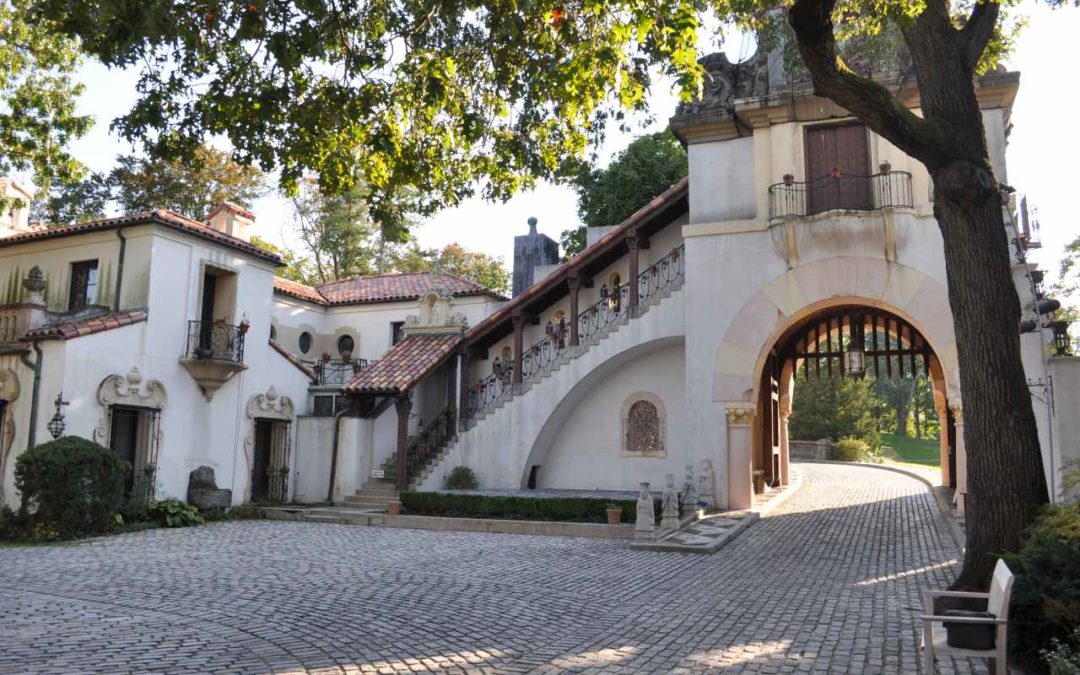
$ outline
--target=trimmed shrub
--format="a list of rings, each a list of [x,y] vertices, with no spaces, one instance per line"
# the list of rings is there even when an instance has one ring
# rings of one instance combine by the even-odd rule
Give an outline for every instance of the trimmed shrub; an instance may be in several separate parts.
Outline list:
[[[1051,649],[1042,651],[1042,656],[1049,668],[1050,675],[1075,675],[1080,672],[1080,627],[1073,632],[1069,642],[1063,642],[1055,638],[1051,640]]]
[[[470,468],[463,466],[458,466],[452,470],[446,480],[446,488],[453,490],[469,490],[478,488],[478,481],[474,473]]]
[[[152,503],[149,509],[149,517],[163,527],[184,527],[204,524],[205,520],[196,507],[183,501],[175,499],[168,499]]]
[[[35,529],[42,538],[67,538],[107,532],[116,524],[115,516],[123,501],[124,481],[130,466],[109,449],[83,438],[70,436],[37,446],[19,456],[15,472],[16,486],[20,493],[23,512],[31,514]]]
[[[564,497],[550,498],[492,495],[451,494],[432,492],[402,492],[399,496],[404,511],[413,515],[566,522],[586,522],[607,523],[606,509],[612,504],[623,509],[621,522],[632,523],[636,518],[636,500],[610,500],[582,497]],[[658,518],[661,513],[661,500],[654,500],[654,508]]]
[[[847,437],[834,442],[830,449],[830,459],[842,461],[851,461],[858,462],[867,461],[872,458],[871,448],[867,443],[859,439],[851,437]]]

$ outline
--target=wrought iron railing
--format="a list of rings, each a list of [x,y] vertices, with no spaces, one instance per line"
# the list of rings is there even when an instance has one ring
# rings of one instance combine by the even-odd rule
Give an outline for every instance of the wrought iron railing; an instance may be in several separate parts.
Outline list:
[[[369,362],[365,359],[352,359],[350,360],[339,360],[315,361],[311,365],[317,377],[316,384],[327,386],[342,386],[351,381],[354,376],[368,366]]]
[[[629,286],[621,285],[608,290],[605,285],[602,289],[600,300],[587,308],[579,315],[578,320],[579,341],[584,341],[605,330],[629,314]]]
[[[500,362],[500,367],[494,372],[471,387],[468,392],[466,404],[466,417],[473,418],[479,412],[492,406],[502,397],[504,393],[510,390],[511,380],[512,363],[506,365],[504,370]]]
[[[562,355],[566,349],[568,338],[568,330],[564,321],[557,326],[549,323],[546,336],[522,354],[522,380],[527,381],[544,369],[555,363]]]
[[[444,446],[451,436],[453,427],[452,425],[454,410],[453,406],[449,406],[437,414],[433,420],[418,430],[418,434],[409,445],[406,457],[406,465],[407,479],[411,480]]]
[[[685,279],[685,245],[681,245],[672,249],[669,254],[652,265],[639,275],[639,297],[641,302],[645,302],[654,296],[665,291]]]
[[[186,356],[195,358],[223,360],[239,363],[243,362],[246,327],[237,326],[218,321],[196,321],[189,321],[189,326]]]
[[[277,469],[268,469],[267,473],[268,477],[268,488],[267,501],[274,502],[282,502],[286,501],[288,494],[288,479],[289,469],[284,466]]]
[[[769,218],[773,219],[788,216],[808,216],[834,209],[868,211],[891,207],[914,207],[911,173],[901,171],[890,171],[871,175],[859,175],[836,173],[799,183],[786,176],[784,182],[769,186]]]

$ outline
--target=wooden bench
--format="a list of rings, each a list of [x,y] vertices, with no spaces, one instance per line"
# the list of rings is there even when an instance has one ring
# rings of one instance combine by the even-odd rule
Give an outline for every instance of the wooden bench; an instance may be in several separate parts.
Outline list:
[[[933,675],[936,655],[963,658],[986,658],[992,660],[992,668],[995,675],[1007,675],[1007,628],[1009,604],[1014,576],[1005,563],[999,559],[994,570],[989,593],[950,591],[928,591],[924,602],[925,614],[921,617],[923,624],[923,670],[925,675]],[[995,648],[985,650],[967,649],[948,646],[946,638],[946,630],[942,622],[991,625],[995,626]],[[994,615],[993,617],[957,617],[934,615],[934,599],[941,597],[986,599],[986,611]]]

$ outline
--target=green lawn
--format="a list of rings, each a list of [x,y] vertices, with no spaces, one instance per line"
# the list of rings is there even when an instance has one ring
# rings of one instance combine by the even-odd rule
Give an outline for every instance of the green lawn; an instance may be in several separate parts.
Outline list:
[[[894,434],[882,433],[881,437],[883,445],[893,448],[903,461],[937,467],[940,463],[940,448],[939,441],[935,439],[915,439],[908,437],[899,437]]]

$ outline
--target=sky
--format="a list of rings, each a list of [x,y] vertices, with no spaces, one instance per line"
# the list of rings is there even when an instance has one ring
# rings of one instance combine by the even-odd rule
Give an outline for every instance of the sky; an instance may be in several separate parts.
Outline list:
[[[1080,220],[1076,216],[1074,194],[1079,188],[1072,163],[1080,160],[1080,132],[1071,124],[1080,101],[1074,68],[1080,59],[1080,9],[1070,7],[1054,10],[1033,0],[1027,0],[1019,7],[1030,19],[1006,65],[1021,72],[1021,85],[1012,116],[1013,127],[1007,151],[1008,174],[1006,182],[1028,196],[1030,204],[1038,209],[1043,247],[1033,258],[1054,276],[1064,245],[1080,233]],[[527,218],[536,216],[539,230],[557,240],[561,232],[579,224],[575,194],[570,187],[542,183],[534,190],[520,194],[505,203],[491,203],[475,197],[426,219],[414,232],[423,248],[439,247],[452,242],[502,258],[509,265],[512,260],[512,236],[527,232]],[[78,106],[81,113],[92,115],[97,122],[89,134],[72,145],[73,154],[95,171],[110,170],[118,153],[138,152],[109,132],[109,122],[127,111],[136,99],[137,73],[130,71],[111,71],[94,62],[87,62],[78,76],[87,86]],[[599,152],[600,163],[605,163],[637,135],[663,129],[675,109],[677,98],[666,83],[658,82],[649,96],[653,123],[638,119],[632,134],[611,130]],[[294,245],[289,209],[281,198],[269,195],[253,204],[259,234],[273,242]],[[752,44],[737,38],[725,47],[731,60],[748,58]]]

